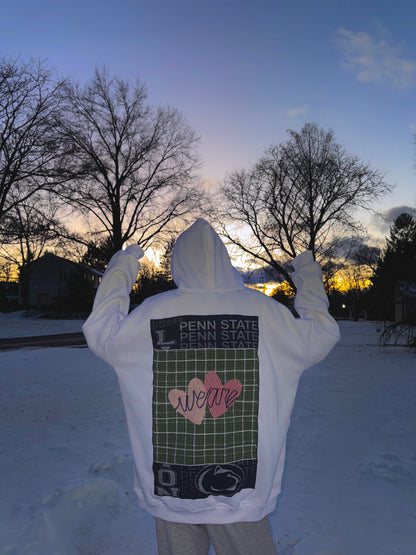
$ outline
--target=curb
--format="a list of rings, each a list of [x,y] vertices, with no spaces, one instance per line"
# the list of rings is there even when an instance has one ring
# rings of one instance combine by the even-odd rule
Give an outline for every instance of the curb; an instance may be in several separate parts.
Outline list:
[[[66,333],[49,335],[25,337],[5,338],[0,339],[0,351],[18,349],[32,347],[38,347],[42,348],[51,347],[74,346],[83,347],[87,345],[85,338],[82,332],[77,332],[75,333]]]

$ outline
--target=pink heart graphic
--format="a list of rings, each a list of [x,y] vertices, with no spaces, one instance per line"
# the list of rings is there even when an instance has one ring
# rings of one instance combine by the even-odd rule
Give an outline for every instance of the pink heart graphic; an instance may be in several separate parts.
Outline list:
[[[168,398],[174,409],[183,416],[195,424],[200,425],[204,418],[206,407],[205,396],[206,398],[205,388],[203,382],[197,378],[193,378],[188,385],[188,393],[178,389],[172,389],[168,394]]]
[[[241,392],[242,386],[241,382],[237,379],[233,379],[222,385],[221,380],[215,372],[210,372],[206,375],[204,383],[206,394],[206,403],[213,417],[216,418],[224,414],[228,411],[238,398]]]

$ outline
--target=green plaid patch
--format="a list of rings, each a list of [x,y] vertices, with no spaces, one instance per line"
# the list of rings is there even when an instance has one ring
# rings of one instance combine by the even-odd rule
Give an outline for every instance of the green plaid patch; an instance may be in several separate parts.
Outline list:
[[[246,459],[254,459],[257,455],[258,373],[258,361],[257,352],[253,349],[191,349],[193,350],[154,351],[153,441],[155,461],[174,464],[192,464],[226,463]],[[241,383],[242,389],[239,397],[224,415],[213,419],[207,407],[202,423],[198,426],[176,411],[168,398],[169,391],[177,388],[187,394],[189,382],[194,378],[199,378],[203,383],[207,372],[215,371],[223,385],[230,380],[238,379]]]

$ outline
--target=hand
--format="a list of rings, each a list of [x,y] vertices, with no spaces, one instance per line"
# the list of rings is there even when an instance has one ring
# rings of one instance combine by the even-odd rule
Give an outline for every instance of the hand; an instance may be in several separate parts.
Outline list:
[[[130,254],[134,256],[139,260],[140,259],[144,256],[144,252],[142,248],[138,245],[136,244],[132,244],[127,247],[123,252],[125,254]]]
[[[293,260],[292,258],[291,264],[296,272],[300,267],[304,265],[309,264],[314,261],[312,253],[310,250],[306,250],[297,255]]]

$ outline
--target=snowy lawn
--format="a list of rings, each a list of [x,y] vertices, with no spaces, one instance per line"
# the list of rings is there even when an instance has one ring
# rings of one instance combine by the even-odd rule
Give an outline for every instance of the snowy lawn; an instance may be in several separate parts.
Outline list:
[[[306,373],[301,381],[290,428],[282,496],[271,519],[278,555],[415,555],[416,536],[416,354],[402,348],[384,348],[376,346],[378,336],[374,323],[341,322],[342,341],[325,361]],[[116,379],[111,369],[83,348],[56,348],[0,352],[0,404],[1,424],[0,447],[0,523],[0,554],[33,555],[93,555],[156,554],[153,519],[138,508],[132,488],[131,457],[124,415]],[[61,329],[60,322],[52,322],[56,327],[47,334],[78,329]],[[45,333],[43,322],[38,324],[36,334]]]
[[[25,311],[20,311],[9,313],[0,313],[0,338],[25,337],[31,336],[48,335],[62,333],[70,333],[81,332],[83,320],[60,320],[37,318],[33,316],[29,317],[25,317]]]

